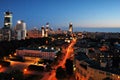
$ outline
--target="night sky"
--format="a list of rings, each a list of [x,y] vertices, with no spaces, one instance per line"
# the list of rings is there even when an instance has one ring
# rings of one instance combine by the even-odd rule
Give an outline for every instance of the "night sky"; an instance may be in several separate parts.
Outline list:
[[[67,28],[69,23],[72,22],[75,28],[76,27],[85,28],[85,27],[89,28],[94,27],[99,29],[100,28],[105,28],[103,27],[112,28],[120,28],[120,0],[0,0],[0,27],[3,27],[4,17],[4,12],[9,10],[10,11],[13,13],[13,27],[15,26],[18,20],[24,20],[24,22],[26,22],[28,30],[29,29],[35,27],[36,27],[40,28],[41,26],[47,24],[45,23],[49,22],[51,27],[54,29],[54,28],[65,27]]]

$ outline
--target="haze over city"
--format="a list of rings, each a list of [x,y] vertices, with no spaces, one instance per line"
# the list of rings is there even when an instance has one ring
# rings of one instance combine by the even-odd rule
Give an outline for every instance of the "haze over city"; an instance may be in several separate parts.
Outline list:
[[[30,29],[34,27],[40,28],[41,26],[46,24],[46,22],[49,22],[51,27],[54,29],[61,28],[65,29],[68,27],[68,23],[72,22],[75,28],[77,27],[76,31],[77,29],[77,32],[79,27],[79,29],[82,28],[84,32],[85,31],[100,31],[99,28],[103,28],[101,30],[105,28],[108,28],[104,31],[113,32],[119,32],[120,24],[120,10],[119,12],[120,4],[119,6],[120,0],[14,0],[10,1],[6,0],[0,0],[0,27],[3,27],[4,18],[4,14],[3,13],[8,10],[12,12],[13,14],[13,27],[15,26],[18,20],[24,20],[27,24],[27,28]],[[89,28],[97,28],[95,29],[89,30],[91,29]],[[110,29],[111,28],[113,29]]]

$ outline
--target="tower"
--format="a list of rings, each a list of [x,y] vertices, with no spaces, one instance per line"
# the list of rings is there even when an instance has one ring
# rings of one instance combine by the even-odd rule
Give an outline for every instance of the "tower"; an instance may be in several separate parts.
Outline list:
[[[41,28],[42,33],[42,37],[45,37],[45,30],[43,25]]]
[[[11,39],[12,33],[12,28],[11,30],[12,24],[12,12],[11,12],[8,11],[4,13],[4,27],[2,28],[2,32],[3,36],[2,39],[8,41],[12,40]]]
[[[7,11],[7,12],[4,13],[4,28],[6,29],[10,29],[12,26],[12,12]]]
[[[72,33],[73,31],[73,24],[71,22],[69,25],[69,32]]]
[[[16,34],[16,38],[19,40],[27,38],[26,37],[26,32],[27,34],[26,30],[27,32],[26,27],[26,23],[24,21],[20,20],[17,22],[16,28],[15,26]]]
[[[45,37],[48,37],[48,35],[49,23],[46,23],[45,35]]]

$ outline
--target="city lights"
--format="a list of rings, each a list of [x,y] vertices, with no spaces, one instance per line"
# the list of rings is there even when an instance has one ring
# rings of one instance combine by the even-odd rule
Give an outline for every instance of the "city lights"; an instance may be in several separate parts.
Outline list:
[[[0,68],[2,68],[2,65],[0,65]]]
[[[24,72],[27,72],[27,69],[24,69]]]
[[[46,0],[12,0],[10,3],[6,0],[2,0],[0,3],[0,80],[120,80],[120,12],[119,8],[120,8],[119,0],[79,0]]]

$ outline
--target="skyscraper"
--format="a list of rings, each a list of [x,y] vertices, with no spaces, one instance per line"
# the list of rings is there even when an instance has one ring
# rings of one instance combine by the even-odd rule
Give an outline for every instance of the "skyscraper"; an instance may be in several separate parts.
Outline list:
[[[45,30],[43,25],[41,28],[42,33],[42,37],[45,37]]]
[[[12,28],[11,30],[12,26],[12,12],[11,12],[8,11],[4,13],[4,27],[2,29],[2,33],[3,37],[2,35],[2,40],[10,41],[11,39]]]
[[[71,22],[69,25],[69,32],[72,33],[73,31],[73,24]]]
[[[45,37],[48,37],[48,35],[49,23],[46,23],[45,35]]]
[[[7,12],[4,13],[4,28],[9,29],[12,27],[12,12],[7,11]]]
[[[16,34],[16,38],[19,40],[27,38],[26,37],[27,30],[26,29],[26,23],[24,21],[20,20],[17,22],[17,24],[15,28]]]

